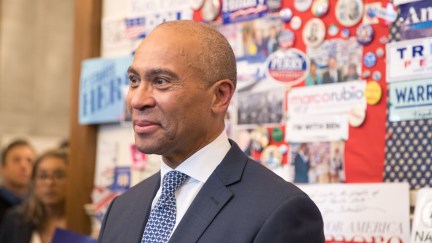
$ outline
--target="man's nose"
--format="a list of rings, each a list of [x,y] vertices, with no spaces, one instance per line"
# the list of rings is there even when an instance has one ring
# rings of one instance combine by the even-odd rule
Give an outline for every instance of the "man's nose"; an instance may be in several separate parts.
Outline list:
[[[129,88],[128,95],[127,100],[128,98],[129,107],[133,109],[141,110],[146,108],[155,106],[156,102],[154,98],[153,90],[151,86],[149,85],[141,84],[139,87],[135,88]]]

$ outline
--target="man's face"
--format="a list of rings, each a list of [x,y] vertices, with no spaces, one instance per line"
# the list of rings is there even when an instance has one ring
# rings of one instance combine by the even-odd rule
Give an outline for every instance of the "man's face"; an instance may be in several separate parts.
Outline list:
[[[214,97],[212,87],[206,87],[198,72],[202,67],[199,60],[200,56],[197,40],[186,37],[180,33],[164,29],[157,29],[143,41],[136,51],[134,60],[129,70],[130,85],[127,97],[127,105],[132,117],[136,145],[140,151],[150,154],[160,154],[173,160],[181,161],[188,157],[194,150],[207,142],[206,132],[213,128],[215,120],[211,110],[212,101]]]
[[[329,69],[336,69],[337,67],[336,59],[332,57],[328,59],[328,63]]]
[[[33,164],[35,159],[35,154],[33,150],[29,147],[25,145],[19,145],[21,146],[16,146],[9,150],[6,156],[5,161],[1,166],[1,173],[4,183],[5,184],[15,188],[20,188],[29,186],[30,182],[30,178]]]

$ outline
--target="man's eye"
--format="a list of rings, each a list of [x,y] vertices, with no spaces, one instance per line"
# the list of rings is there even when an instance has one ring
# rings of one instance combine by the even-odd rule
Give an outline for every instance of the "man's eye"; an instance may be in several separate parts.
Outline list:
[[[166,79],[162,78],[156,78],[154,82],[155,82],[155,84],[159,85],[163,85],[167,83],[168,81]]]
[[[133,85],[138,83],[139,81],[137,77],[135,76],[131,75],[129,76],[130,84],[132,84]]]

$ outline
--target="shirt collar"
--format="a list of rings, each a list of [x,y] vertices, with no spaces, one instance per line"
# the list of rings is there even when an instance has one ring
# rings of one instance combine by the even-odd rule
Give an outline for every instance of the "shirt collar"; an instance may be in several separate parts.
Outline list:
[[[192,178],[197,180],[203,183],[205,183],[210,176],[223,159],[228,152],[231,146],[228,140],[228,136],[224,130],[217,138],[207,145],[198,151],[188,158],[177,167],[176,170],[188,175]],[[173,169],[168,166],[162,162],[161,165],[161,180],[163,180],[164,175]]]

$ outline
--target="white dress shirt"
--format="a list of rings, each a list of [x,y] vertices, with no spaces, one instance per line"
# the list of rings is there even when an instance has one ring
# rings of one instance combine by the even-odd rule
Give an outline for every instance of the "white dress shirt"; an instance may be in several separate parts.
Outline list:
[[[176,222],[171,233],[172,234],[183,217],[194,199],[204,184],[228,152],[231,147],[226,133],[224,130],[215,140],[198,151],[183,162],[176,168],[176,170],[188,175],[190,177],[177,189],[175,193],[177,209]],[[173,169],[162,162],[161,165],[161,186],[162,184],[164,175]],[[152,203],[152,209],[154,208],[161,194],[161,187],[160,187]]]

